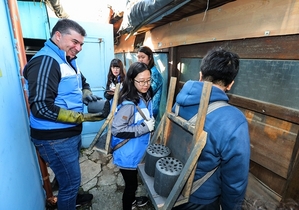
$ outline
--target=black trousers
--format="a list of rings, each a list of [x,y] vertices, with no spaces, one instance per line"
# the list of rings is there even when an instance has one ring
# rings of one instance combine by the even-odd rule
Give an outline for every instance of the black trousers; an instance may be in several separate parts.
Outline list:
[[[204,205],[200,204],[196,204],[188,202],[188,203],[183,204],[173,208],[171,209],[176,210],[220,210],[220,208],[219,199],[218,199],[212,203]]]
[[[130,170],[120,169],[120,171],[123,177],[125,184],[125,188],[123,193],[122,202],[123,206],[123,210],[131,210],[132,208],[132,204],[135,200],[135,194],[138,186],[137,171],[138,170]]]

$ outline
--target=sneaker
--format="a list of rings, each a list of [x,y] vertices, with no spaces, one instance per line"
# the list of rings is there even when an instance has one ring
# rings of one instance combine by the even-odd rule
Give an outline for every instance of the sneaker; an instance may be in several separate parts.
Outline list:
[[[148,202],[150,200],[145,196],[139,196],[141,197],[136,197],[136,205],[139,207],[145,206]]]
[[[132,204],[132,209],[131,207],[132,210],[136,208],[136,199]]]
[[[76,207],[78,207],[86,204],[91,203],[92,199],[93,199],[93,195],[88,193],[86,194],[78,194],[76,200]]]
[[[47,199],[46,202],[46,209],[48,210],[57,209],[57,196],[53,196],[53,197]]]

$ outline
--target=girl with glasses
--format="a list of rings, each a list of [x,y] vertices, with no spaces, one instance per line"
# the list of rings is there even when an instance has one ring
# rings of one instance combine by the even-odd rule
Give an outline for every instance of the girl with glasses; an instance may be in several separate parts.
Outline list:
[[[135,196],[138,184],[137,173],[137,165],[140,163],[148,145],[149,145],[151,133],[154,129],[155,121],[153,115],[151,77],[151,72],[146,64],[139,62],[135,62],[130,66],[123,83],[123,86],[120,92],[117,109],[112,123],[111,134],[112,132],[111,147],[113,154],[113,163],[119,167],[125,183],[125,187],[122,198],[123,206],[123,210],[131,210],[132,208],[144,206],[148,202],[148,198],[144,196],[138,197]]]

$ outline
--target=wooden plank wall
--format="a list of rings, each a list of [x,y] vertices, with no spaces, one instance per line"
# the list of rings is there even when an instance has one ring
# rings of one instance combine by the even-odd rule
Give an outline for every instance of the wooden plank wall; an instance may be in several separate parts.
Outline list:
[[[299,199],[299,183],[298,179],[299,175],[299,142],[298,138],[299,110],[289,109],[271,104],[264,103],[231,95],[230,103],[240,108],[244,113],[249,121],[255,120],[250,126],[250,130],[252,138],[252,160],[250,169],[252,173],[284,198],[288,198]],[[243,59],[299,60],[299,49],[298,47],[299,35],[276,36],[272,36],[257,38],[212,42],[167,48],[162,50],[169,52],[169,67],[170,71],[169,76],[179,76],[179,72],[176,65],[180,62],[180,58],[190,58],[194,57],[201,58],[205,55],[208,50],[216,46],[220,46],[235,52]],[[178,80],[176,94],[183,84]],[[269,134],[274,135],[274,139],[268,136]],[[261,120],[267,124],[260,124]],[[267,139],[262,142],[261,139]]]
[[[209,10],[205,13],[195,15],[156,28],[146,32],[145,38],[143,44],[150,47],[156,51],[178,46],[209,42],[216,42],[226,40],[246,39],[247,38],[266,37],[295,34],[299,34],[299,26],[298,22],[299,16],[299,1],[291,0],[287,0],[283,1],[279,0],[238,0],[214,9]],[[125,40],[128,34],[121,36],[119,45],[115,45],[115,53],[130,52],[134,52],[134,41],[136,37],[132,36]],[[253,48],[257,56],[264,56],[263,49]],[[280,49],[274,46],[274,50],[280,54]],[[299,51],[297,49],[294,53]]]
[[[299,1],[293,0],[238,0],[200,14],[199,14],[159,27],[147,32],[143,44],[149,46],[157,52],[161,51],[169,52],[169,77],[174,76],[179,77],[177,66],[181,58],[203,57],[210,48],[221,46],[235,52],[243,59],[260,59],[299,60],[299,26],[298,22],[299,16]],[[251,128],[253,148],[251,166],[251,172],[284,198],[299,199],[299,140],[298,135],[299,111],[256,101],[231,95],[230,103],[240,108],[244,113],[249,121],[253,119],[260,119],[260,121],[252,121]],[[115,47],[115,53],[130,52],[134,51],[134,43],[135,37],[130,37],[127,41],[124,34],[119,45]],[[176,94],[183,84],[178,80]],[[261,143],[259,139],[268,139]],[[261,125],[262,121],[267,123]]]
[[[251,166],[250,170],[252,173],[284,198],[288,198],[299,199],[299,183],[296,178],[299,174],[299,155],[298,151],[299,143],[298,139],[299,121],[299,110],[292,109],[251,99],[233,95],[229,95],[230,99],[230,103],[238,107],[244,113],[248,120],[250,127],[251,143],[252,147],[251,162]],[[216,46],[220,46],[240,54],[241,59],[299,60],[299,53],[297,47],[299,35],[287,35],[289,36],[266,37],[250,39],[234,40],[205,43],[169,48],[172,72],[172,76],[179,76],[179,72],[176,64],[179,63],[181,58],[190,58],[194,57],[201,58],[205,55],[208,50]],[[176,88],[180,89],[182,83]]]
[[[179,21],[171,22],[168,24],[154,29],[146,33],[144,45],[151,45],[155,49],[159,49],[171,47],[198,43],[240,39],[258,37],[284,35],[295,34],[299,33],[299,26],[298,22],[299,14],[299,1],[289,0],[282,1],[280,0],[237,0],[206,12],[185,18]]]

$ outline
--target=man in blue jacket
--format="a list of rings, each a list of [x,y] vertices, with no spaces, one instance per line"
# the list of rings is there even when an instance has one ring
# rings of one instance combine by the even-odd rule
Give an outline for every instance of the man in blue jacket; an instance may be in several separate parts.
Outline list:
[[[221,205],[222,210],[230,210],[241,209],[241,205],[244,198],[248,181],[250,154],[250,141],[247,121],[242,112],[233,106],[226,104],[207,114],[204,129],[208,133],[206,144],[198,161],[194,181],[204,177],[207,173],[212,171],[211,176],[191,195],[188,203],[175,207],[174,210],[219,210]],[[239,69],[239,57],[237,54],[219,48],[209,51],[202,61],[200,69],[200,81],[190,81],[186,82],[176,99],[176,103],[173,110],[179,105],[178,115],[189,121],[197,113],[204,81],[208,81],[213,83],[209,104],[217,101],[221,101],[227,103],[229,99],[225,93],[231,89]]]
[[[50,168],[52,169],[59,184],[59,188],[57,206],[59,210],[75,210],[76,206],[92,201],[93,195],[89,194],[78,194],[81,180],[81,175],[79,161],[81,142],[82,123],[88,121],[98,121],[108,116],[101,113],[83,113],[83,103],[87,105],[90,101],[96,101],[100,98],[92,94],[90,87],[80,70],[76,61],[77,55],[82,49],[86,32],[78,23],[69,19],[60,19],[52,29],[51,39],[47,40],[43,48],[35,54],[33,58],[28,62],[24,69],[24,76],[28,85],[30,109],[30,131],[31,139],[38,151],[42,159],[49,164]]]

